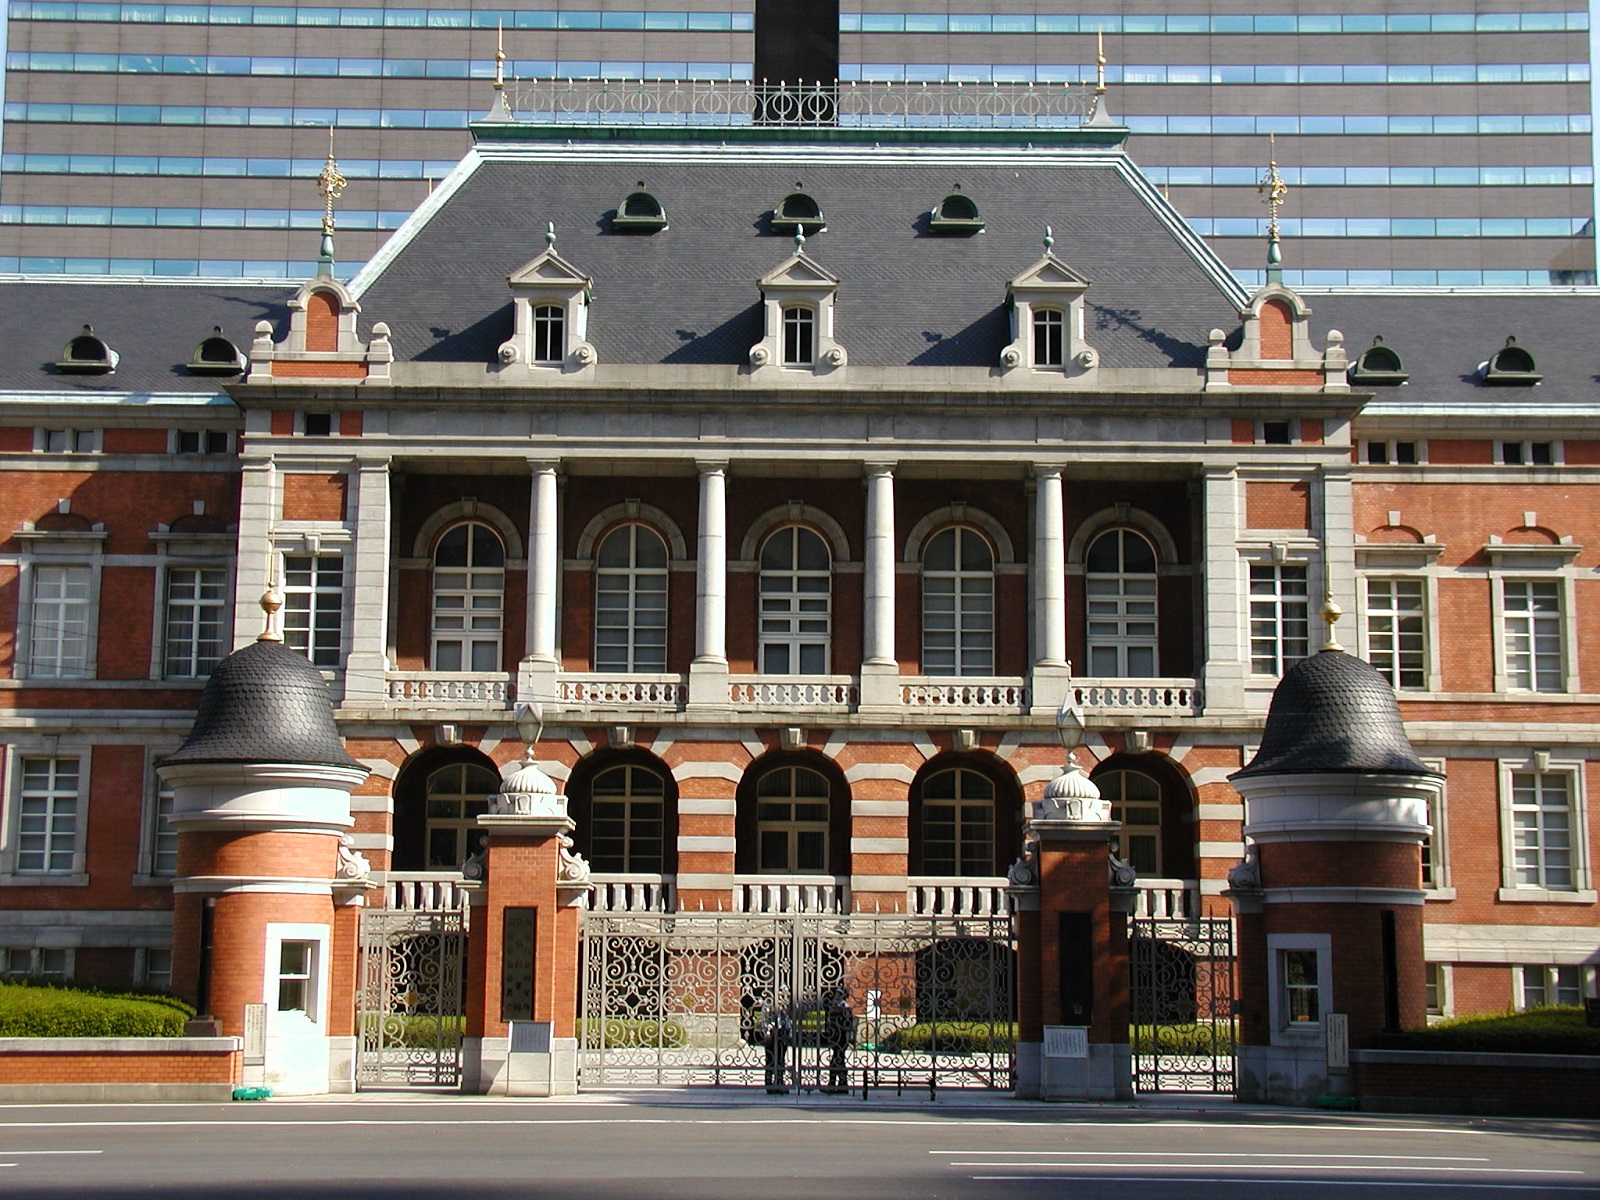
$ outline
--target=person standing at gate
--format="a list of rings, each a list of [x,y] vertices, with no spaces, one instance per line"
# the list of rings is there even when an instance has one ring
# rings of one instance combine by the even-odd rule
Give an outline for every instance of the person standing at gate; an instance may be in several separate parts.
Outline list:
[[[849,989],[841,986],[834,990],[825,1014],[823,1042],[830,1052],[828,1085],[823,1089],[826,1094],[843,1094],[848,1091],[846,1052],[855,1040],[856,1020],[850,1005]]]
[[[762,1039],[765,1051],[765,1077],[766,1089],[769,1094],[783,1094],[788,1092],[786,1081],[787,1058],[791,1041],[791,1030],[787,1012],[781,1008],[769,1008],[764,1014],[762,1029]]]

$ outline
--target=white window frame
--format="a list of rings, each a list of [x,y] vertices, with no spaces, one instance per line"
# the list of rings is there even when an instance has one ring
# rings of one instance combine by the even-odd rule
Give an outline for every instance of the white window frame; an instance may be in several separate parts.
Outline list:
[[[469,673],[497,673],[503,670],[503,653],[506,546],[494,526],[486,521],[466,520],[449,525],[436,542],[430,568],[430,669]],[[466,530],[466,564],[440,567],[437,553],[447,537],[462,529]],[[478,529],[483,529],[500,549],[499,566],[479,566],[473,561]],[[460,660],[456,667],[440,667],[441,647],[454,645]],[[480,667],[473,662],[479,646],[492,646],[492,666]],[[442,587],[441,574],[457,575],[465,579],[464,587]],[[478,621],[489,620],[493,628],[479,628]]]
[[[101,452],[103,443],[101,429],[94,427],[60,425],[35,428],[34,452],[49,454],[92,454]],[[52,439],[64,443],[55,447],[51,446]]]
[[[161,678],[203,680],[231,649],[233,600],[230,569],[227,563],[168,558],[161,572],[159,673]],[[191,630],[182,640],[185,645],[185,669],[173,671],[173,663],[175,602],[172,593],[174,577],[183,572],[215,572],[220,578],[220,594],[210,602],[198,595],[175,603],[177,607],[189,609],[194,618]],[[199,654],[202,611],[214,607],[216,615],[216,654],[209,662]]]
[[[819,320],[814,306],[802,303],[784,303],[780,309],[781,327],[779,337],[781,350],[780,363],[785,368],[813,368],[817,361]]]
[[[921,604],[922,670],[931,677],[993,676],[995,660],[995,583],[997,555],[988,538],[978,528],[968,525],[952,525],[935,532],[924,544],[921,560]],[[935,569],[927,565],[929,551],[937,539],[948,535],[953,539],[952,569]],[[979,540],[988,554],[988,569],[967,569],[963,548],[966,532]],[[951,605],[943,614],[952,622],[948,629],[932,630],[929,618],[940,601]],[[932,645],[930,639],[935,634],[950,641],[945,647]],[[929,587],[935,583],[949,590],[941,591]]]
[[[1495,441],[1495,465],[1517,468],[1542,468],[1560,466],[1564,460],[1564,449],[1562,441],[1557,438],[1534,438],[1530,439],[1502,439]],[[1541,463],[1533,462],[1537,446],[1547,448],[1549,461]],[[1514,457],[1516,461],[1507,461],[1508,454]]]
[[[291,1033],[325,1033],[327,1028],[331,931],[328,925],[304,923],[269,923],[266,927],[262,1001],[267,1005],[268,1028]],[[279,1009],[282,951],[284,943],[307,943],[311,948],[311,962],[305,978],[309,995],[306,1009]]]
[[[1323,1043],[1325,1018],[1332,1009],[1332,935],[1324,933],[1272,933],[1267,936],[1270,1036],[1273,1045],[1314,1045]],[[1294,1022],[1289,1021],[1287,982],[1285,975],[1286,952],[1309,949],[1317,954],[1318,1021]]]
[[[69,979],[75,973],[75,947],[45,947],[36,945],[0,947],[0,980],[11,978],[46,979]]]
[[[1427,442],[1420,438],[1391,438],[1387,439],[1361,439],[1358,444],[1358,465],[1373,467],[1393,467],[1406,468],[1427,464]],[[1413,461],[1408,463],[1398,462],[1398,448],[1401,444],[1412,447]],[[1374,449],[1382,456],[1380,461],[1373,461]]]
[[[1384,676],[1397,692],[1427,692],[1434,683],[1432,665],[1436,657],[1433,651],[1431,595],[1433,591],[1426,576],[1374,573],[1361,576],[1360,602],[1361,636],[1367,662]],[[1402,609],[1396,599],[1400,585],[1416,588],[1419,608],[1413,610]],[[1374,585],[1384,588],[1389,594],[1381,599],[1390,602],[1388,607],[1374,606]],[[1377,645],[1388,643],[1383,653],[1391,659],[1387,666],[1381,666],[1373,660],[1380,654]],[[1401,629],[1402,622],[1420,620],[1420,633],[1414,633]],[[1420,637],[1420,648],[1407,651],[1402,644],[1404,639]],[[1373,624],[1381,618],[1389,622],[1391,627],[1387,632],[1376,631]],[[1409,671],[1404,664],[1406,655],[1417,655],[1419,660]],[[1416,682],[1403,682],[1407,673],[1416,675]]]
[[[1584,761],[1580,759],[1555,759],[1548,752],[1538,751],[1525,759],[1499,761],[1499,807],[1501,838],[1501,887],[1496,895],[1500,901],[1593,904],[1598,900],[1591,876]],[[1520,879],[1517,860],[1517,832],[1514,788],[1517,776],[1563,776],[1567,781],[1568,790],[1567,831],[1571,864],[1571,886],[1553,889],[1537,884],[1523,884]]]
[[[1443,759],[1423,758],[1424,765],[1438,772],[1440,777],[1436,791],[1426,800],[1428,821],[1432,829],[1428,841],[1422,848],[1424,873],[1422,885],[1426,901],[1448,901],[1456,898],[1456,891],[1451,881],[1449,831],[1449,814],[1447,802],[1447,761]]]
[[[34,561],[27,574],[27,652],[23,677],[34,680],[79,680],[93,677],[98,608],[94,566],[87,562]],[[62,596],[41,595],[42,590],[56,585],[58,580],[64,589]],[[66,596],[65,591],[81,588],[82,596]]]
[[[600,770],[592,779],[590,793],[590,856],[595,869],[604,872],[659,875],[664,869],[668,848],[665,838],[666,820],[666,781],[661,772],[638,764],[625,763]],[[653,868],[635,862],[635,840],[646,836],[635,831],[635,823],[653,819],[641,810],[654,808],[655,837],[658,847]],[[603,865],[595,840],[602,832],[602,822],[615,821],[620,829],[621,866]],[[619,775],[624,780],[619,790],[602,793],[599,789],[602,781]],[[642,776],[654,782],[655,791],[645,791],[637,784]],[[615,815],[600,813],[603,807],[618,810]]]
[[[557,366],[565,361],[567,350],[567,315],[565,303],[553,300],[537,300],[530,305],[530,364],[542,366]]]
[[[757,558],[758,653],[757,664],[759,673],[783,676],[824,676],[829,674],[831,658],[833,547],[823,533],[806,525],[786,524],[771,530],[761,543]],[[816,538],[828,556],[828,566],[824,570],[799,567],[798,545],[799,531]],[[789,566],[779,571],[761,566],[767,546],[777,536],[790,539]],[[772,646],[786,649],[790,670],[770,672],[766,667],[767,652]],[[823,662],[820,671],[801,670],[803,648],[821,645]],[[827,587],[818,591],[806,591],[794,585],[803,578],[824,578]],[[786,605],[782,610],[766,608],[769,601]],[[814,604],[820,597],[823,607],[806,609],[806,603]],[[821,630],[805,627],[821,625]]]
[[[594,649],[593,668],[596,672],[657,674],[666,672],[668,627],[670,612],[671,545],[658,529],[645,522],[631,521],[614,527],[597,540],[594,547]],[[643,532],[659,541],[664,559],[661,567],[639,567],[639,540]],[[602,549],[618,536],[627,536],[628,567],[601,566]],[[614,635],[620,630],[623,640],[622,646],[601,646],[602,632]],[[641,597],[659,595],[659,611],[641,608]],[[622,606],[607,610],[601,603],[601,596],[621,596]],[[622,652],[620,665],[603,663],[603,649],[613,655],[620,648]],[[602,613],[622,616],[621,624],[602,626]],[[658,645],[644,645],[646,634],[659,633]],[[652,614],[656,623],[647,623]]]
[[[87,886],[86,852],[92,757],[87,747],[65,746],[58,743],[54,746],[24,745],[7,747],[6,779],[8,790],[0,858],[0,884],[19,886]],[[44,867],[27,867],[22,864],[22,824],[26,765],[29,760],[70,761],[75,762],[77,777],[68,870],[49,870],[53,837],[46,842]],[[53,804],[48,815],[55,816]]]
[[[174,801],[173,791],[154,768],[158,758],[176,748],[172,746],[160,752],[153,750],[148,753],[145,773],[146,777],[141,817],[138,865],[132,881],[135,886],[170,886],[176,874],[177,834],[168,821]]]
[[[342,548],[330,549],[308,547],[304,550],[283,549],[280,553],[280,585],[284,599],[282,614],[284,644],[303,653],[321,670],[334,671],[342,668],[346,636],[348,631],[347,596],[353,590],[349,576],[350,560]],[[316,617],[332,611],[337,617],[337,641],[330,656],[323,647],[323,655],[332,661],[319,661],[315,649]],[[307,585],[291,584],[289,580],[290,560],[310,559],[311,582]],[[319,564],[338,559],[341,574],[337,586],[323,580]],[[317,597],[333,597],[331,604],[319,604]],[[297,618],[303,615],[307,618],[303,627]]]
[[[1570,590],[1560,577],[1498,576],[1494,577],[1494,624],[1497,656],[1496,691],[1536,694],[1560,694],[1568,691],[1569,659],[1571,655]],[[1537,647],[1541,620],[1553,625],[1560,642],[1557,652],[1559,660],[1554,667],[1555,686],[1541,686],[1541,679],[1550,668],[1540,668]],[[1547,589],[1554,597],[1558,610],[1552,615],[1542,615],[1532,606],[1532,592],[1534,588]],[[1513,645],[1524,638],[1529,646],[1527,671],[1513,665]],[[1528,588],[1530,608],[1514,607],[1507,592],[1514,588]],[[1526,632],[1514,631],[1513,622],[1526,625]]]
[[[1430,1023],[1454,1016],[1454,999],[1453,966],[1448,963],[1428,961],[1424,963],[1424,990],[1427,1020]],[[1433,973],[1434,980],[1433,989],[1437,998],[1437,1005],[1427,1004],[1426,997],[1428,986],[1427,975]]]
[[[1572,694],[1582,691],[1579,670],[1577,608],[1574,588],[1581,570],[1573,564],[1581,549],[1570,535],[1562,535],[1555,542],[1507,543],[1495,535],[1481,548],[1489,563],[1491,623],[1495,691],[1517,695]],[[1553,690],[1539,691],[1512,687],[1507,620],[1506,584],[1555,584],[1559,607],[1558,619],[1561,642],[1561,688]],[[1524,513],[1524,522],[1537,522],[1537,513]]]
[[[211,428],[180,428],[171,430],[169,441],[169,453],[176,455],[208,457],[223,456],[234,453],[234,434],[232,430],[222,430]],[[187,450],[182,443],[187,439],[194,439],[197,448]],[[220,446],[212,449],[212,442],[220,438]]]
[[[430,771],[424,783],[424,818],[423,851],[428,870],[457,870],[477,849],[479,839],[475,839],[476,817],[487,810],[488,796],[497,785],[486,776],[494,774],[480,763],[456,761]],[[433,856],[434,833],[439,830],[454,831],[454,861],[447,864],[435,863]],[[436,790],[433,781],[447,772],[460,772],[462,790]],[[458,806],[456,815],[449,817],[428,815],[436,798]],[[467,787],[469,773],[474,769],[486,772],[483,790]]]
[[[922,875],[931,877],[962,878],[992,877],[995,872],[995,846],[998,835],[999,805],[998,789],[991,778],[968,767],[954,766],[930,773],[919,786]],[[953,835],[950,840],[955,871],[938,871],[929,862],[929,811],[936,808],[949,809]],[[980,842],[969,840],[964,834],[969,810],[983,813],[987,827],[987,838]],[[930,797],[927,792],[928,784],[946,774],[954,776],[954,795],[950,797]],[[985,794],[968,797],[966,783],[970,779],[980,781]]]
[[[1030,312],[1030,364],[1036,370],[1063,370],[1067,361],[1068,329],[1068,312],[1063,308],[1051,305],[1033,305]]]
[[[1565,974],[1576,983],[1576,1003],[1581,1005],[1584,998],[1596,996],[1596,974],[1593,965],[1577,963],[1544,963],[1540,964],[1520,964],[1512,966],[1512,1002],[1515,1010],[1523,1011],[1536,1006],[1527,1004],[1530,975],[1535,975],[1537,984],[1544,996],[1541,1005],[1560,1004],[1560,977]]]
[[[135,983],[140,986],[162,991],[170,991],[172,976],[172,948],[168,947],[137,947],[134,952],[135,956],[133,976]]]
[[[1116,525],[1097,531],[1085,546],[1083,563],[1086,675],[1091,678],[1158,678],[1160,674],[1160,599],[1161,553],[1155,541],[1138,528]],[[1148,548],[1156,568],[1149,573],[1126,571],[1121,538],[1125,535],[1138,537]],[[1088,559],[1101,538],[1118,537],[1118,571],[1102,572],[1091,569]],[[1110,650],[1116,655],[1116,670],[1108,676],[1095,666],[1095,650]],[[1129,659],[1132,651],[1150,650],[1151,670],[1134,674]],[[1130,583],[1147,583],[1151,589],[1147,597],[1128,593]],[[1128,629],[1135,624],[1149,624],[1150,634],[1132,634]],[[1096,581],[1110,588],[1097,596]],[[1134,611],[1140,604],[1149,604],[1149,613]],[[1096,626],[1111,627],[1110,633],[1096,633]],[[1097,604],[1103,606],[1103,611],[1096,612]]]
[[[1315,573],[1312,563],[1303,560],[1287,561],[1257,561],[1247,560],[1245,582],[1246,655],[1250,674],[1260,678],[1278,678],[1296,663],[1315,652],[1314,622],[1316,617],[1311,588]],[[1305,655],[1292,655],[1286,652],[1284,604],[1302,601],[1305,607]],[[1273,629],[1273,667],[1267,671],[1258,668],[1256,622],[1270,619]],[[1270,617],[1257,617],[1257,597],[1254,590],[1256,570],[1273,571],[1274,588],[1270,595],[1260,598],[1274,607]],[[1284,592],[1282,573],[1286,570],[1296,570],[1305,573],[1305,590],[1302,597]]]

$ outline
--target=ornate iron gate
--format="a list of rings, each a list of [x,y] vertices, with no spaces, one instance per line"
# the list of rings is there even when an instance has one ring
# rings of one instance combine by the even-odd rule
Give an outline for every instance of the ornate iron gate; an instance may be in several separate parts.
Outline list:
[[[1235,1088],[1235,1053],[1236,1031],[1233,926],[1230,918],[1197,918],[1185,920],[1137,919],[1130,921],[1130,1000],[1135,1090],[1140,1093],[1183,1092],[1231,1094]]]
[[[360,932],[361,975],[357,1012],[359,1040],[357,1086],[406,1085],[459,1085],[461,1077],[461,1042],[465,1018],[464,993],[466,947],[466,912],[462,909],[431,911],[368,910],[362,913]]]
[[[582,933],[581,1086],[724,1085],[783,1088],[940,1087],[1007,1089],[1014,1087],[1015,950],[1009,917],[944,918],[878,914],[586,913]]]

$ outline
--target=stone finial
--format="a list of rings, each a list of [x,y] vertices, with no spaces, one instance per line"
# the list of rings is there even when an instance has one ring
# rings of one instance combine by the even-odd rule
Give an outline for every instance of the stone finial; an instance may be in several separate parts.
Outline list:
[[[277,623],[277,616],[283,605],[283,600],[276,590],[274,582],[269,580],[266,591],[262,595],[259,602],[264,614],[264,628],[257,640],[267,642],[282,642],[283,638]]]
[[[1074,753],[1069,752],[1063,772],[1048,784],[1036,819],[1092,823],[1102,823],[1111,821],[1112,804],[1103,797],[1098,787],[1078,763]]]
[[[1335,627],[1337,622],[1343,615],[1343,609],[1334,599],[1330,590],[1326,598],[1325,603],[1319,614],[1327,626],[1327,639],[1321,649],[1325,651],[1343,652],[1344,648],[1337,640]]]
[[[533,758],[529,757],[521,762],[518,768],[502,782],[500,789],[488,798],[490,814],[501,816],[528,816],[562,818],[567,817],[566,798],[560,794],[555,782],[541,770]]]

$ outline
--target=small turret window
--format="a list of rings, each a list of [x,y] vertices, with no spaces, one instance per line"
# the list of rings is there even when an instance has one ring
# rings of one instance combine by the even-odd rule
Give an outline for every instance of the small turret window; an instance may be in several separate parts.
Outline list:
[[[114,371],[120,356],[94,333],[91,326],[86,324],[82,328],[81,333],[71,338],[63,349],[61,358],[56,364],[57,369],[62,372],[88,374],[106,374]]]
[[[613,228],[633,232],[650,232],[667,229],[667,218],[664,208],[658,199],[645,189],[641,180],[638,189],[628,194],[619,205],[612,221]]]
[[[958,191],[945,197],[930,214],[929,227],[933,232],[945,234],[969,234],[982,231],[984,224],[974,200]]]
[[[246,365],[246,357],[230,340],[223,336],[221,325],[214,327],[211,335],[203,339],[195,348],[187,365],[188,373],[198,375],[227,375],[241,373]]]
[[[775,208],[772,223],[773,231],[781,233],[792,234],[798,231],[810,236],[825,229],[826,223],[817,201],[803,191],[795,191],[785,197]]]
[[[1348,375],[1351,383],[1360,386],[1398,386],[1406,383],[1409,377],[1404,368],[1400,356],[1379,337],[1375,337],[1373,345],[1363,352],[1349,368]]]
[[[1497,352],[1484,364],[1480,365],[1479,372],[1485,384],[1492,386],[1534,386],[1542,380],[1542,375],[1538,374],[1533,356],[1524,348],[1517,344],[1514,336],[1508,336],[1504,347]]]

